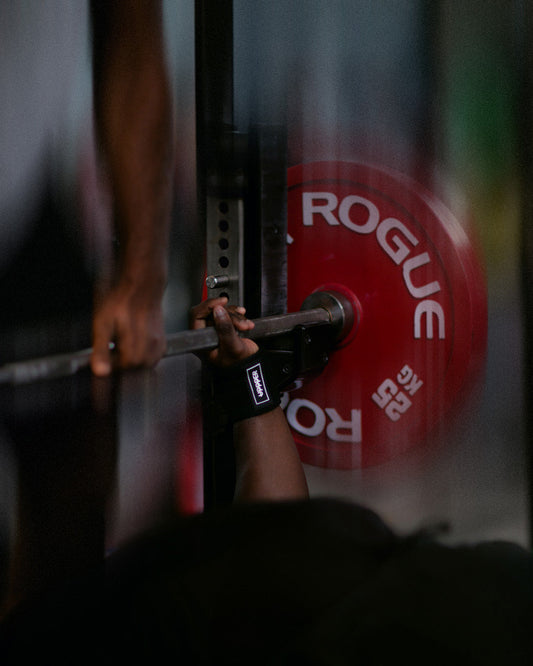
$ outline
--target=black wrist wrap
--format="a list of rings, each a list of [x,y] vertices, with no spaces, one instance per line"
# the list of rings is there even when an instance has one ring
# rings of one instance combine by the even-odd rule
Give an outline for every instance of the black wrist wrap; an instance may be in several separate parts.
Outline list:
[[[213,368],[213,379],[215,398],[222,406],[230,422],[232,423],[263,414],[274,409],[280,404],[280,392],[277,388],[266,354],[260,350],[255,354],[227,368]]]

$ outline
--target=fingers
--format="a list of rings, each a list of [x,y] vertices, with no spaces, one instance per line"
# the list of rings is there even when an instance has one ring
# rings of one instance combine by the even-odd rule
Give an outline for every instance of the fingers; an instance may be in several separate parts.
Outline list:
[[[153,367],[162,357],[166,348],[166,338],[164,332],[162,317],[156,312],[142,312],[131,312],[124,326],[118,327],[116,335],[116,349],[118,357],[118,366],[122,368]]]
[[[257,352],[258,348],[257,344],[253,341],[247,338],[239,337],[238,330],[248,330],[251,328],[249,320],[235,319],[235,313],[229,311],[221,305],[217,305],[213,310],[214,320],[214,325],[218,335],[219,341],[219,346],[210,356],[211,360],[220,366],[228,366]]]
[[[227,297],[220,297],[218,298],[214,298],[208,299],[191,308],[189,318],[189,327],[192,329],[196,329],[205,328],[208,324],[213,315],[213,311],[215,307],[220,306],[224,307],[228,301]]]
[[[217,305],[213,311],[215,328],[218,334],[220,351],[230,356],[238,356],[241,350],[241,340],[238,335],[230,314],[224,307]]]
[[[232,318],[233,324],[237,330],[241,331],[245,331],[253,329],[255,325],[253,321],[245,317],[246,309],[241,306],[231,306],[226,309]]]
[[[243,332],[252,329],[255,325],[252,320],[245,318],[246,309],[242,306],[227,305],[228,301],[227,297],[219,297],[206,300],[190,309],[189,326],[192,329],[200,329],[213,324],[213,314],[216,307],[224,307],[229,314],[235,327],[238,330]]]
[[[96,315],[93,322],[93,349],[91,357],[91,368],[94,375],[100,377],[107,377],[115,367],[123,368],[154,367],[164,354],[166,347],[166,337],[164,332],[163,317],[161,308],[141,308],[127,307],[123,304],[114,300],[109,300]]]
[[[110,343],[114,336],[113,324],[109,321],[101,318],[95,319],[93,326],[93,349],[90,362],[92,371],[95,376],[102,377],[108,376],[112,370],[112,365]]]

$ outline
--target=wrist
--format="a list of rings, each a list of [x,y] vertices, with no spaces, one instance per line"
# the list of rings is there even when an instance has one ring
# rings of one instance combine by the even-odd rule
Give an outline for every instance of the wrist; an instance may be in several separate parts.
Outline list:
[[[153,211],[136,212],[130,210],[117,216],[117,240],[115,257],[118,278],[137,288],[143,285],[164,291],[168,278],[170,216],[167,212],[158,214]]]
[[[166,288],[168,279],[168,263],[165,255],[149,256],[145,254],[137,257],[120,257],[117,268],[117,282],[133,292],[145,293],[153,297],[161,297]]]
[[[280,403],[280,394],[265,353],[261,350],[229,367],[216,367],[212,369],[215,397],[223,409],[230,423],[234,423],[273,411]]]

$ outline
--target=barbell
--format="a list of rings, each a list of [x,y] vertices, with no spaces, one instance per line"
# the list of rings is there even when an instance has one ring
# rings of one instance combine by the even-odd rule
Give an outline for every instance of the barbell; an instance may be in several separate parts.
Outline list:
[[[353,306],[347,297],[340,293],[322,291],[311,294],[304,300],[300,311],[254,319],[254,329],[239,334],[255,340],[266,339],[292,332],[298,327],[305,326],[326,325],[331,328],[333,341],[340,343],[353,329],[355,320]],[[91,347],[73,352],[53,355],[6,364],[0,367],[0,384],[18,385],[73,375],[80,370],[89,366],[92,352]],[[211,350],[218,346],[218,336],[213,326],[202,329],[181,331],[167,336],[165,358],[189,353],[199,353]]]

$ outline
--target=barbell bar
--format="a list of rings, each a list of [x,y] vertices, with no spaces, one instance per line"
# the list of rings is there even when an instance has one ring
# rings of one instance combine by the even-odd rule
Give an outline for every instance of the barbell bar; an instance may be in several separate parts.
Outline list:
[[[331,291],[319,291],[309,295],[304,301],[300,311],[254,319],[254,328],[239,335],[255,340],[259,340],[289,333],[298,327],[327,324],[333,328],[335,341],[339,342],[345,338],[353,328],[355,320],[354,306],[344,294]],[[92,352],[91,348],[10,363],[0,366],[0,385],[18,385],[74,375],[80,370],[89,366]],[[181,331],[167,336],[167,343],[164,357],[168,357],[191,353],[205,352],[218,347],[218,336],[213,326],[202,329]],[[109,348],[115,349],[112,343]]]

